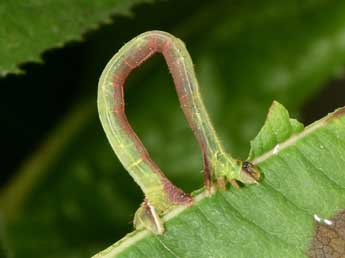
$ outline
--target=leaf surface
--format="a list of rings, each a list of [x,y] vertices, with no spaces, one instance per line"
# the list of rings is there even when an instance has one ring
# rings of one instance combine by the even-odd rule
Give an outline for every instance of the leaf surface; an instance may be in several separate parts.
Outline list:
[[[41,53],[48,49],[62,46],[68,42],[82,40],[82,34],[91,29],[97,28],[100,23],[110,22],[110,15],[130,15],[130,7],[138,3],[149,2],[148,0],[102,0],[98,1],[62,0],[55,1],[33,0],[23,1],[17,0],[15,1],[2,1],[0,4],[0,15],[1,19],[0,36],[0,75],[5,75],[8,73],[16,73],[21,72],[17,65],[27,62],[34,62],[41,61]]]
[[[251,143],[251,147],[250,154],[248,160],[254,160],[254,158],[259,156],[272,149],[275,147],[276,148],[275,152],[279,152],[279,143],[287,139],[293,135],[301,132],[304,128],[303,124],[294,119],[290,119],[288,112],[282,105],[277,102],[273,102],[268,114],[268,119],[267,117],[266,122],[262,128],[259,133]]]
[[[345,164],[345,146],[343,140],[345,136],[345,109],[342,108],[307,127],[303,131],[291,135],[283,141],[277,141],[282,146],[278,153],[273,154],[271,149],[269,154],[257,157],[258,165],[264,177],[259,186],[246,186],[238,190],[232,190],[224,192],[217,192],[210,197],[205,196],[205,192],[197,194],[195,203],[190,207],[173,211],[165,216],[167,232],[162,235],[154,235],[146,231],[136,231],[96,256],[100,258],[123,257],[272,257],[307,257],[317,225],[325,224],[324,219],[330,219],[345,208],[344,196],[345,192],[344,173],[343,168]],[[269,139],[272,131],[264,129],[276,122],[275,117],[280,114],[288,112],[278,104],[274,102],[262,131],[255,140],[264,138]],[[279,121],[282,131],[291,131],[291,123],[289,119]],[[344,224],[334,224],[327,227],[337,227],[340,232],[345,230]],[[261,144],[252,145],[254,153],[263,149]],[[344,251],[339,247],[338,252],[344,255]],[[322,218],[319,223],[315,218]]]

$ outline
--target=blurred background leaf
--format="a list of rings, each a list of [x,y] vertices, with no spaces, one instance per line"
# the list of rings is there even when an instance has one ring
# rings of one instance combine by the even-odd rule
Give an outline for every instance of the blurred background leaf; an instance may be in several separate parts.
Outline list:
[[[76,1],[62,0],[55,1],[47,0],[30,0],[24,1],[16,0],[14,1],[2,1],[0,4],[0,14],[2,26],[0,28],[0,54],[1,58],[0,67],[0,75],[5,75],[8,73],[19,73],[18,64],[30,61],[41,61],[40,55],[44,50],[55,47],[61,47],[68,41],[82,39],[82,34],[88,30],[98,28],[100,23],[111,23],[110,15],[130,15],[130,7],[138,3],[152,2],[148,0],[114,0],[86,1],[74,0]]]
[[[98,78],[107,61],[124,43],[141,32],[152,29],[166,30],[185,41],[193,59],[205,102],[216,128],[228,151],[237,157],[246,158],[250,141],[261,127],[268,108],[274,99],[283,103],[294,117],[298,116],[309,122],[345,103],[342,78],[345,55],[345,3],[340,1],[291,1],[284,3],[267,0],[259,4],[251,1],[190,1],[181,2],[165,1],[134,6],[131,18],[115,15],[111,22],[83,35],[83,43],[67,43],[72,39],[80,39],[83,32],[109,20],[109,14],[128,13],[128,5],[97,0],[97,6],[88,6],[97,17],[83,20],[74,18],[71,10],[61,15],[62,6],[53,11],[48,8],[20,5],[27,12],[37,13],[40,9],[43,24],[61,26],[59,40],[39,39],[44,43],[37,49],[26,48],[27,55],[19,57],[1,53],[0,70],[4,73],[18,71],[14,65],[36,58],[42,51],[65,43],[64,49],[49,50],[43,54],[44,65],[30,63],[20,66],[26,75],[9,75],[1,80],[2,90],[0,105],[4,155],[1,177],[3,187],[0,204],[6,225],[6,242],[15,257],[78,257],[87,257],[106,247],[131,230],[131,219],[142,198],[141,192],[119,163],[107,142],[97,117],[96,96]],[[130,76],[126,88],[126,108],[130,121],[154,159],[174,182],[187,191],[194,190],[202,185],[202,164],[197,144],[182,115],[170,76],[162,57],[154,57]],[[86,3],[69,0],[70,8],[83,14]],[[15,21],[22,26],[35,30],[36,24],[29,19]],[[35,45],[35,39],[17,37],[18,44]],[[12,33],[5,33],[1,45],[11,41]],[[43,18],[56,13],[59,22],[51,19],[45,23]],[[37,29],[37,38],[54,37]]]
[[[0,222],[0,258],[6,258],[8,257],[7,250],[4,239],[4,226],[2,222]]]

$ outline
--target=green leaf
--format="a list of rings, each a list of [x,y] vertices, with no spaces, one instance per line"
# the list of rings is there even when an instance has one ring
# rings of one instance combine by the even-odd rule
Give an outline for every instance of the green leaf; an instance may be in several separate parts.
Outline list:
[[[332,223],[332,217],[345,208],[344,196],[345,192],[344,170],[345,162],[345,146],[343,140],[345,136],[345,108],[342,108],[307,127],[301,132],[292,135],[279,142],[281,148],[278,153],[259,156],[257,164],[264,176],[263,181],[257,186],[246,186],[238,190],[234,189],[224,192],[215,192],[210,198],[204,192],[200,193],[195,197],[196,201],[191,207],[176,209],[165,215],[166,226],[167,232],[161,236],[152,234],[146,231],[135,231],[104,251],[95,256],[99,258],[124,257],[142,257],[148,254],[152,257],[307,257],[316,226],[323,223],[323,219],[329,219]],[[260,133],[260,137],[269,139],[272,131],[264,129],[276,123],[275,118],[278,113],[286,113],[283,107],[275,102]],[[281,133],[291,130],[291,124],[288,118],[280,121]],[[327,226],[344,230],[344,225],[339,223]],[[259,152],[262,148],[259,143],[252,146],[255,153]],[[338,252],[344,253],[340,244]],[[322,218],[319,223],[314,218]]]
[[[276,146],[276,151],[279,151],[279,143],[287,139],[291,136],[300,132],[304,129],[303,125],[295,119],[290,119],[288,112],[282,105],[277,102],[273,102],[273,103],[269,110],[268,116],[264,125],[257,136],[251,142],[251,148],[248,160],[252,160],[257,157],[272,149]]]
[[[55,1],[33,0],[24,1],[17,0],[15,1],[1,1],[0,6],[1,27],[0,30],[0,75],[4,76],[8,73],[20,73],[18,65],[26,62],[41,61],[41,53],[48,49],[62,46],[68,42],[82,40],[82,36],[85,32],[96,28],[102,23],[110,23],[110,15],[129,15],[131,7],[136,4],[151,1],[147,0],[105,0],[95,1],[61,0]]]

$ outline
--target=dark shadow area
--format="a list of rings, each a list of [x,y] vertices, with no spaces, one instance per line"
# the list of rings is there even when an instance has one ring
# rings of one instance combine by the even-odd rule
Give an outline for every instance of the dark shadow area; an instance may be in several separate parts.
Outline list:
[[[318,94],[317,94],[305,104],[302,110],[302,119],[304,124],[307,125],[323,117],[329,113],[340,107],[345,106],[345,78],[341,78],[339,79],[330,81],[329,83],[324,86]]]

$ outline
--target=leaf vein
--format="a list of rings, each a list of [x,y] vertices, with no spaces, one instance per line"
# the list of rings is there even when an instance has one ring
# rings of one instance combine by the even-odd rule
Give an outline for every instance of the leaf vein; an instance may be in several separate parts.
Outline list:
[[[155,235],[155,237],[161,245],[165,249],[171,254],[175,257],[178,258],[182,258],[179,256],[171,249],[161,240],[163,239],[159,239],[161,238]]]
[[[236,209],[224,195],[225,194],[221,193],[222,198],[223,198],[230,208],[237,214],[245,221],[257,228],[266,235],[276,239],[282,243],[283,245],[291,247],[296,248],[296,246],[291,244],[277,236],[272,234],[272,233],[267,231],[258,224],[246,217]],[[300,250],[303,254],[303,249],[302,251],[299,247],[299,252]]]
[[[313,163],[313,162],[308,159],[305,155],[299,148],[297,145],[295,146],[297,153],[298,151],[301,156],[301,157],[305,163],[306,163],[314,169],[312,170],[318,171],[321,176],[330,182],[330,183],[341,191],[342,191],[342,193],[345,188],[340,185],[334,180],[327,175],[323,170],[316,167]]]
[[[295,207],[302,211],[311,216],[313,216],[313,214],[309,213],[308,210],[302,207],[300,207],[294,202],[290,199],[281,191],[276,188],[272,185],[272,189],[273,189],[279,193],[285,198],[286,198],[286,200],[293,204]],[[279,155],[276,156],[284,163],[284,164],[288,169],[288,170],[292,171],[292,169],[289,164],[284,158]]]

